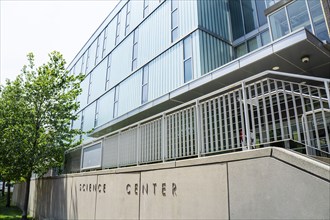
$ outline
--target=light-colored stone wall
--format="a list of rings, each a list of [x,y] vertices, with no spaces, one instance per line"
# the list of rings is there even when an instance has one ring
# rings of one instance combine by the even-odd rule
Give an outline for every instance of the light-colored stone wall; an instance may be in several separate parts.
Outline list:
[[[40,179],[31,181],[31,192],[29,209],[31,214],[41,219],[183,219],[298,219],[328,219],[330,215],[329,211],[330,203],[330,170],[329,166],[308,158],[282,149],[270,148],[256,150],[166,163],[66,175],[60,177]],[[24,195],[24,184],[15,185],[13,200],[21,208]]]

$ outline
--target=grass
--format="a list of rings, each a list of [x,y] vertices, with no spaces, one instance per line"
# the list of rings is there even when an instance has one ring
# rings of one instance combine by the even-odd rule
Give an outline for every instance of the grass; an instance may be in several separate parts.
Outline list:
[[[16,206],[6,207],[6,194],[5,192],[5,196],[2,196],[0,192],[0,218],[1,220],[4,219],[12,220],[17,219],[21,219],[22,211],[17,207]]]

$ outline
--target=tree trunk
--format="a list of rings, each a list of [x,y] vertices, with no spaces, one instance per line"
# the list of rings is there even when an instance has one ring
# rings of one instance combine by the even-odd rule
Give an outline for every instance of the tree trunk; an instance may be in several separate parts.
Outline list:
[[[22,220],[27,220],[28,212],[27,214],[28,204],[30,191],[30,187],[31,175],[29,175],[26,180],[26,185],[24,201],[23,208]]]
[[[4,196],[5,186],[5,180],[3,179],[2,192],[2,196]]]
[[[10,181],[8,181],[7,184],[7,200],[6,207],[10,207]]]

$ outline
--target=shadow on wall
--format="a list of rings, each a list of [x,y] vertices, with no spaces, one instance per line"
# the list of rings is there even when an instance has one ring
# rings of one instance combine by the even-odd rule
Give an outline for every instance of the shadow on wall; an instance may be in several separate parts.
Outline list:
[[[30,195],[30,214],[39,219],[47,218],[62,219],[68,219],[69,217],[68,215],[70,207],[71,201],[71,178],[60,178],[52,179],[48,178],[44,178],[33,182],[30,189],[32,193]]]
[[[65,177],[51,178],[49,177],[31,180],[28,213],[32,216],[38,219],[43,219],[47,218],[56,219],[79,219],[78,206],[78,200],[71,198],[76,198],[78,194],[78,190],[77,187],[73,187],[73,177]],[[13,196],[13,203],[17,206],[22,209],[25,195],[25,187],[26,183],[15,184],[15,188]]]

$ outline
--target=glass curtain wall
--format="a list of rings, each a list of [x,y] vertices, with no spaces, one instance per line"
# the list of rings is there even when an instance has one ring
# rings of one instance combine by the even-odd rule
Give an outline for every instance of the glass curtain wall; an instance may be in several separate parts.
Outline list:
[[[329,40],[329,36],[325,21],[324,15],[321,4],[320,0],[296,0],[275,12],[269,15],[269,18],[272,35],[273,40],[280,38],[293,31],[297,30],[301,28],[305,28],[322,40]]]
[[[267,8],[268,2],[267,0],[229,0],[229,7],[231,15],[231,21],[233,37],[233,41],[239,41],[236,43],[240,44],[235,48],[236,57],[239,57],[264,45],[269,43],[267,35],[269,32],[266,27],[267,19],[264,13],[265,9]],[[260,33],[260,29],[262,31],[263,41],[260,34]]]

